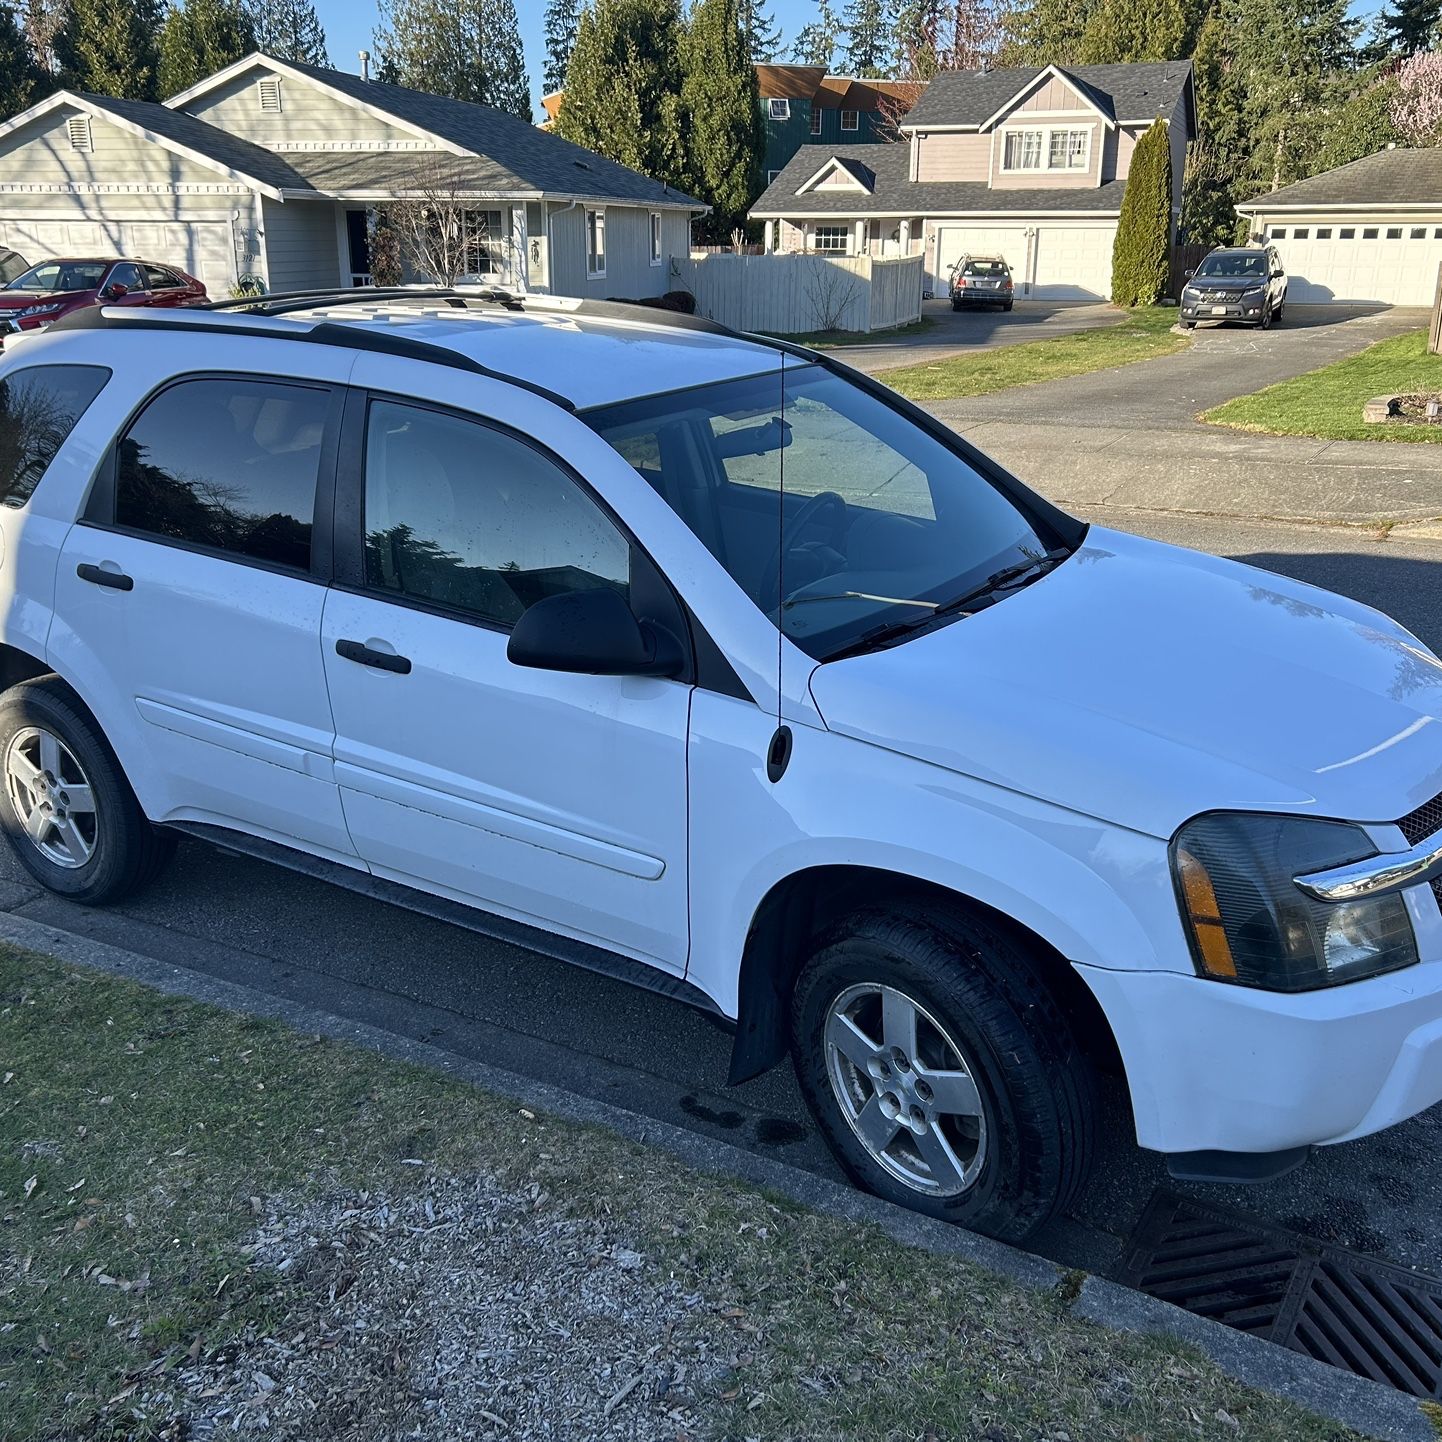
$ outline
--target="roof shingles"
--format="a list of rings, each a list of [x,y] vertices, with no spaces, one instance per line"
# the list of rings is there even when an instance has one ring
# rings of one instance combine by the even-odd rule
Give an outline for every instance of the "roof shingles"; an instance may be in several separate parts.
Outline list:
[[[1381,209],[1399,206],[1432,205],[1442,207],[1442,146],[1418,150],[1399,149],[1382,151],[1242,203],[1238,209],[1246,213],[1282,208],[1375,207]]]

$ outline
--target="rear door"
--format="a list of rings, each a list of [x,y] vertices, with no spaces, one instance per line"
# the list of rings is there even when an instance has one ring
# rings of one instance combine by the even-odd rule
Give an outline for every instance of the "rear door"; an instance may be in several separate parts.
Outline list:
[[[331,716],[320,652],[320,627],[329,570],[329,522],[340,392],[326,383],[245,375],[199,375],[173,380],[144,402],[110,451],[83,518],[68,534],[58,569],[50,655],[66,674],[84,677],[103,728],[139,749],[133,770],[144,777],[142,800],[153,819],[234,826],[344,859],[352,854],[333,777]]]

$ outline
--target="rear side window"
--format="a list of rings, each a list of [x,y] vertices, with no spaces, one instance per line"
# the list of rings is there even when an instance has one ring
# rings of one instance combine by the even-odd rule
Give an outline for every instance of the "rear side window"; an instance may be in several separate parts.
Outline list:
[[[11,372],[0,380],[0,504],[13,509],[24,506],[70,432],[110,377],[109,369],[93,366],[53,365],[30,367]]]
[[[28,270],[28,263],[18,253],[0,251],[0,285],[8,285]]]
[[[119,442],[114,522],[127,529],[268,563],[308,570],[317,484],[330,399],[327,389],[237,378],[186,381],[167,388],[147,406]]]
[[[144,269],[147,282],[150,289],[155,290],[181,288],[183,284],[178,277],[169,271],[159,267],[147,265]]]

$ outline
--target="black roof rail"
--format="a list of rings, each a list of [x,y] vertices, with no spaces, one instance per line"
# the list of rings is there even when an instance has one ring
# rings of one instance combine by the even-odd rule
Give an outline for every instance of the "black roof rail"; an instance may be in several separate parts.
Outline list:
[[[522,298],[514,293],[497,288],[462,291],[449,287],[414,288],[333,287],[324,289],[292,291],[241,297],[207,303],[192,308],[213,311],[229,311],[265,315],[276,315],[328,305],[388,304],[402,302],[431,303],[442,302],[454,309],[466,309],[471,301],[498,304],[509,310],[523,310]]]
[[[395,331],[354,326],[336,322],[319,322],[308,328],[287,324],[285,329],[235,324],[226,313],[217,314],[214,320],[195,321],[179,317],[197,314],[202,308],[107,313],[104,307],[90,306],[65,314],[49,327],[50,331],[97,329],[175,331],[252,336],[334,346],[407,358],[462,370],[523,389],[573,413],[577,407],[569,398],[531,381],[499,372],[453,349],[410,338]]]

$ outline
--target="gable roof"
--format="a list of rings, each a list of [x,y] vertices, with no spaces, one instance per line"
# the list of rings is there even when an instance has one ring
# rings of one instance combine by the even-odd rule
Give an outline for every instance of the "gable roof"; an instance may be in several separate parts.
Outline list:
[[[185,114],[151,102],[124,100],[78,91],[60,90],[0,125],[0,139],[54,111],[69,107],[108,122],[278,200],[285,189],[308,188],[307,183],[277,154]]]
[[[1112,181],[1099,186],[1013,189],[992,188],[984,181],[911,181],[910,176],[910,148],[907,144],[873,145],[831,152],[823,171],[837,162],[849,170],[858,165],[872,176],[872,186],[864,192],[851,187],[804,189],[805,182],[816,174],[815,147],[802,147],[751,208],[752,218],[811,215],[919,217],[958,214],[1003,214],[1037,212],[1113,215],[1119,212],[1125,181]]]
[[[175,110],[249,69],[262,68],[310,83],[432,140],[452,154],[476,162],[482,190],[543,193],[701,210],[705,203],[495,107],[450,99],[325,68],[276,58],[257,52],[165,102]]]
[[[1442,206],[1442,146],[1416,150],[1384,150],[1237,205],[1237,210],[1244,214],[1277,209],[1376,208],[1399,210],[1424,206],[1432,210]]]
[[[857,158],[841,155],[830,155],[820,168],[796,187],[796,194],[808,193],[821,186],[827,176],[839,171],[848,177],[853,184],[836,188],[853,190],[859,189],[868,193],[874,191],[876,180],[875,172]]]
[[[1043,76],[1052,70],[1089,99],[1093,106],[1116,123],[1144,122],[1172,112],[1180,96],[1190,91],[1191,61],[1173,61],[1066,67],[1011,67],[988,71],[971,70],[945,71],[937,75],[905,120],[905,129],[984,128],[1024,95]]]

